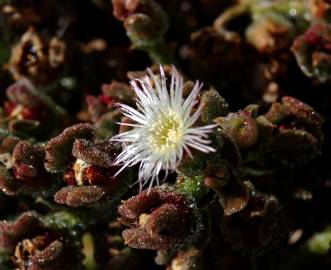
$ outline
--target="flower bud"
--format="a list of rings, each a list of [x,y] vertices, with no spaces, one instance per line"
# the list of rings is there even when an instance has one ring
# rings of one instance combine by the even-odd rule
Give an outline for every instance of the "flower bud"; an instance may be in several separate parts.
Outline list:
[[[220,117],[216,119],[216,123],[218,123],[224,131],[227,136],[234,139],[237,143],[238,147],[244,149],[252,147],[258,140],[259,133],[257,124],[255,120],[249,114],[244,112],[238,113],[231,113],[226,117]]]
[[[131,40],[134,46],[142,48],[152,46],[162,40],[168,28],[168,21],[167,17],[165,13],[159,5],[155,1],[151,0],[144,0],[146,1],[138,0],[113,0],[114,16],[118,19],[124,22],[124,26],[127,30],[127,34]]]

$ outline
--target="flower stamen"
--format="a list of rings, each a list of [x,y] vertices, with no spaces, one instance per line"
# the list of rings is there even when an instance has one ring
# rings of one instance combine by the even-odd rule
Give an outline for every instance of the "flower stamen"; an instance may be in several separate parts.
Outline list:
[[[149,130],[149,137],[150,141],[156,152],[165,153],[176,149],[183,139],[183,127],[181,123],[181,119],[174,112],[170,111],[167,115],[161,115],[157,121],[153,124]]]

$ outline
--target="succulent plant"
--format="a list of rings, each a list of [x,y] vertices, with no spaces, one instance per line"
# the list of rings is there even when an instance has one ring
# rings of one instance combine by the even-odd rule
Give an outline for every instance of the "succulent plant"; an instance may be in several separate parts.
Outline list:
[[[167,0],[112,0],[68,1],[0,0],[0,270],[97,270],[101,269],[230,270],[292,270],[331,269],[331,217],[328,210],[331,196],[330,152],[331,140],[330,44],[331,22],[331,0],[325,0]]]

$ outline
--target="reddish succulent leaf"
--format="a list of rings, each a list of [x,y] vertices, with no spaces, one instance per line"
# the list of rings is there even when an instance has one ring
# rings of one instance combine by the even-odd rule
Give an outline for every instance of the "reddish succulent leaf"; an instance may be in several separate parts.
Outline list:
[[[47,170],[54,173],[59,172],[64,172],[67,168],[68,163],[70,163],[72,159],[72,147],[76,139],[92,139],[94,132],[94,128],[89,124],[78,124],[73,126],[66,128],[61,134],[54,138],[49,141],[45,149],[46,151],[46,161],[45,166]]]

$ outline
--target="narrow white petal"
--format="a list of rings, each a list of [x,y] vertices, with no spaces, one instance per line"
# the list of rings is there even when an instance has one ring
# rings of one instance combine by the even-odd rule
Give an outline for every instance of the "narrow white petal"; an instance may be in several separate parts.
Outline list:
[[[161,65],[160,67],[160,78],[153,74],[150,69],[146,70],[148,74],[142,79],[131,81],[131,85],[136,94],[136,109],[124,104],[119,104],[118,107],[123,114],[137,123],[120,123],[121,125],[131,127],[132,129],[114,136],[111,141],[118,143],[122,143],[123,148],[121,152],[114,161],[114,165],[118,166],[122,166],[117,173],[118,174],[126,168],[139,164],[139,170],[138,177],[140,188],[148,184],[150,189],[154,182],[159,183],[159,174],[163,169],[166,178],[169,172],[175,171],[182,159],[185,153],[193,158],[190,148],[194,148],[205,153],[216,151],[213,147],[209,146],[211,142],[208,138],[208,134],[218,125],[211,125],[200,127],[193,126],[199,118],[204,104],[200,104],[196,110],[192,113],[192,111],[197,102],[197,97],[202,86],[198,81],[185,101],[183,98],[183,79],[173,65],[169,92],[167,88],[165,74]]]

